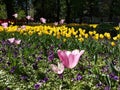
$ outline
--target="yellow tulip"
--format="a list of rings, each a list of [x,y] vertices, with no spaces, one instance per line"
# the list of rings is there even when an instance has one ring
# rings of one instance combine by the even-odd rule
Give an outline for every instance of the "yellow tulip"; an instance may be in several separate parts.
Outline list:
[[[91,37],[93,34],[93,33],[94,32],[90,31],[88,32]]]
[[[105,35],[101,34],[98,36],[102,39],[105,37],[103,36]]]
[[[66,39],[64,37],[63,42],[66,42]]]
[[[111,46],[115,46],[116,45],[115,42],[111,42]]]
[[[88,38],[88,34],[83,35],[86,37],[84,38]]]
[[[82,37],[78,39],[81,43],[82,42],[84,41],[84,37],[83,39]]]
[[[113,40],[117,40],[117,37],[113,37]]]

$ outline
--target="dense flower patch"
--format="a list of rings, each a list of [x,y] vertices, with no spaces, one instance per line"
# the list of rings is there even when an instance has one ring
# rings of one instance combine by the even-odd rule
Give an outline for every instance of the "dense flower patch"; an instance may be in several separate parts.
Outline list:
[[[0,26],[0,88],[4,90],[4,89],[17,90],[15,89],[24,90],[37,90],[41,89],[50,90],[59,90],[63,89],[78,90],[115,90],[120,89],[120,54],[119,56],[120,50],[120,33],[113,37],[111,36],[109,32],[101,33],[97,33],[95,29],[97,25],[90,25],[90,27],[93,27],[93,30],[86,32],[86,30],[82,28],[75,29],[74,27],[69,28],[64,25],[58,26],[49,26],[45,25],[33,26],[24,25],[20,26],[11,26],[13,25],[7,26],[6,25]],[[119,26],[114,29],[119,31]]]

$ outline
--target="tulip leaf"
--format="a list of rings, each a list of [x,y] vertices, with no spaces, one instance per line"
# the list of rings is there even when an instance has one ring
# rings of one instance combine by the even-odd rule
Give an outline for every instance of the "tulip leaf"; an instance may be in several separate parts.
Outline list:
[[[97,62],[98,56],[96,53],[93,58],[94,58],[94,64],[98,63]]]
[[[108,75],[107,74],[104,78],[108,86],[111,86],[111,83],[110,79]]]

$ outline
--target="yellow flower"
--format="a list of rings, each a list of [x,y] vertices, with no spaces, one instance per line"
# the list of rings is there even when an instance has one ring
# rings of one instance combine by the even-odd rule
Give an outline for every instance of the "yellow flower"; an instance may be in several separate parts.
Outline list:
[[[88,32],[91,37],[93,34],[93,33],[94,32],[90,31]]]
[[[59,40],[60,38],[60,34],[58,32],[57,37]]]
[[[111,39],[111,37],[110,33],[106,33],[105,31],[104,35],[107,39]]]
[[[99,34],[95,34],[95,36],[93,38],[96,40],[100,39],[99,38]]]
[[[115,46],[116,45],[115,42],[111,42],[111,46]]]
[[[93,34],[96,34],[96,31],[93,31]]]
[[[75,38],[78,38],[78,35],[75,35]]]
[[[9,22],[13,25],[15,23],[13,22]]]
[[[38,32],[38,35],[41,36],[43,34],[40,32]]]
[[[72,36],[70,34],[66,34],[67,39],[68,38]]]
[[[119,35],[118,33],[117,38],[120,39],[120,34]]]
[[[103,36],[105,35],[101,34],[98,36],[102,39],[105,37]]]
[[[66,39],[64,37],[63,42],[66,42]]]
[[[114,28],[117,30],[120,30],[120,28],[118,26]]]
[[[86,37],[84,38],[88,38],[88,34],[83,35]]]
[[[90,24],[90,27],[96,28],[98,24]]]
[[[82,37],[78,39],[81,43],[82,42],[84,41],[84,37],[83,39]]]
[[[117,37],[113,37],[113,40],[117,40]]]
[[[33,34],[33,31],[29,31],[28,34],[31,35]]]

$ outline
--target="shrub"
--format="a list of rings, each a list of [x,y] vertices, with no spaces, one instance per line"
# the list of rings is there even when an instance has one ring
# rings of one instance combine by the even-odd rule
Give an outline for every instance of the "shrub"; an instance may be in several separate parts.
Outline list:
[[[117,31],[114,27],[115,26],[109,23],[102,23],[100,24],[96,27],[97,34],[98,33],[102,33],[102,34],[106,32],[110,33],[112,37],[116,36],[118,32]]]

